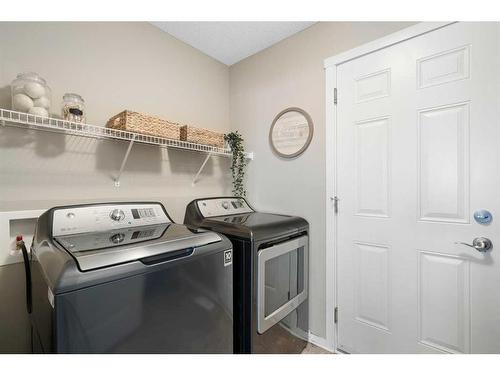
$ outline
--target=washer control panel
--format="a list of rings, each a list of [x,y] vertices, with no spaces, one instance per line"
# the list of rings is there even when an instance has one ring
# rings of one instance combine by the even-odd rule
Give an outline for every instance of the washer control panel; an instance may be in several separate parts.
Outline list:
[[[198,208],[204,217],[212,217],[219,216],[240,214],[245,213],[254,212],[249,206],[247,202],[242,198],[218,198],[214,199],[210,199],[202,200],[197,201]]]
[[[160,224],[166,224],[171,222],[159,203],[144,203],[142,204],[115,204],[79,206],[56,209],[53,214],[53,224],[52,235],[57,236],[75,234],[89,232],[97,232],[114,230],[124,228]]]
[[[162,236],[169,224],[162,224],[164,225],[142,226],[139,228],[133,228],[119,229],[107,232],[98,232],[67,235],[57,237],[58,242],[70,252],[77,252],[115,247],[121,245],[130,244],[147,240],[156,239]]]

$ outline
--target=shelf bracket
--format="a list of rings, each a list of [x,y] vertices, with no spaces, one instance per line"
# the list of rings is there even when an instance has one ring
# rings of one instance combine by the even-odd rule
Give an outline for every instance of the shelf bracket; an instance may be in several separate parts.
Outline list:
[[[116,178],[114,180],[115,187],[119,187],[120,185],[120,178],[122,174],[129,156],[131,150],[135,140],[135,134],[134,134],[131,139],[127,149],[124,157],[122,161],[121,166],[118,173]]]
[[[202,171],[205,166],[212,155],[212,152],[208,152],[206,157],[204,161],[200,167],[194,178],[192,182],[192,186],[194,186],[198,180],[198,178]]]

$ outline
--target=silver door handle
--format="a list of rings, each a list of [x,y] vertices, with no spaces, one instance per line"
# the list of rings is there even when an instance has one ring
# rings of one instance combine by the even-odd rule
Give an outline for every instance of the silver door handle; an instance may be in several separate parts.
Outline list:
[[[493,246],[491,240],[487,238],[483,237],[479,237],[474,239],[472,245],[467,243],[461,242],[455,242],[456,244],[460,244],[465,245],[471,247],[480,252],[486,252],[490,250]]]

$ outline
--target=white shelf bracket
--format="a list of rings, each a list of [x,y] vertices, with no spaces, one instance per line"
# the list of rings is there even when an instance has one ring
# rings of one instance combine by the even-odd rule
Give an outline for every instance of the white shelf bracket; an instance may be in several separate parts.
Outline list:
[[[194,178],[192,182],[192,186],[194,186],[198,180],[198,178],[202,171],[205,166],[212,155],[212,153],[210,152],[208,152],[206,157],[204,161],[200,167]]]
[[[120,185],[120,178],[122,174],[129,156],[131,150],[135,140],[135,135],[133,135],[131,139],[127,149],[124,157],[122,161],[121,166],[118,173],[116,178],[114,180],[115,187],[119,187]]]

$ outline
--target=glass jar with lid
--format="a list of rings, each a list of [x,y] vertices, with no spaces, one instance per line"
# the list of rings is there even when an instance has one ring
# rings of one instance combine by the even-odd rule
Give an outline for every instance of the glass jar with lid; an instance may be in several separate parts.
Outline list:
[[[62,116],[65,120],[73,122],[81,123],[85,123],[85,104],[84,100],[80,95],[73,93],[66,93],[63,97],[62,112]]]
[[[15,80],[11,84],[12,110],[22,112],[44,117],[48,117],[51,103],[51,90],[45,79],[33,72],[31,72],[18,74]]]

